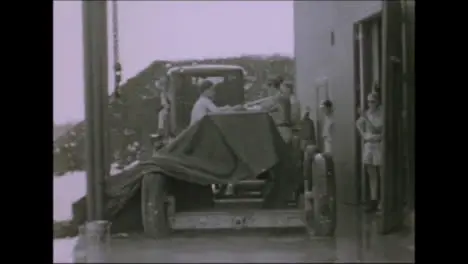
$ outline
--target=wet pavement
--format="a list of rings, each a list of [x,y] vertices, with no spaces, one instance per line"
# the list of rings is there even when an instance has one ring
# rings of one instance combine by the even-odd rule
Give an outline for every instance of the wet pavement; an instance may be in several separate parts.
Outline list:
[[[414,236],[409,232],[383,236],[377,233],[376,216],[365,214],[358,207],[341,205],[338,208],[338,224],[335,238],[311,238],[302,233],[268,235],[268,234],[255,235],[251,234],[242,235],[200,234],[196,236],[188,236],[180,235],[162,240],[154,240],[135,235],[131,235],[127,238],[112,239],[110,262],[132,262],[147,263],[164,262],[168,263],[191,262],[226,262],[249,263],[262,262],[359,262],[414,262]]]

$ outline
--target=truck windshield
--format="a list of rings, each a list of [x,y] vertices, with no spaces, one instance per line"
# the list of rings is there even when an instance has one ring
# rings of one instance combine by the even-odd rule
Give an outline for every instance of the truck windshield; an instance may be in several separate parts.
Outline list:
[[[192,85],[198,85],[205,80],[209,80],[215,84],[222,83],[227,83],[241,79],[241,74],[237,72],[233,72],[231,73],[219,74],[191,75],[190,77],[190,81]]]

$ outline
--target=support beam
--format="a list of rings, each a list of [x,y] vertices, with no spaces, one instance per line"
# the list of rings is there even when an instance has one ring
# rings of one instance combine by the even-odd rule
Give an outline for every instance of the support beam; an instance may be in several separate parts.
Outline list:
[[[382,86],[384,114],[383,155],[383,167],[382,171],[383,185],[382,205],[383,209],[380,228],[380,232],[384,234],[397,230],[403,224],[403,213],[404,199],[402,167],[400,156],[402,155],[401,138],[402,90],[403,85],[402,78],[403,69],[402,68],[402,22],[401,1],[383,1],[383,67]]]
[[[89,221],[100,220],[104,220],[104,182],[106,177],[109,172],[109,166],[106,161],[106,157],[107,153],[106,144],[108,129],[106,126],[108,101],[108,61],[107,38],[107,1],[83,1],[82,11],[83,19],[83,31],[85,94],[86,130],[86,156],[87,160],[86,164],[87,174],[87,216]]]

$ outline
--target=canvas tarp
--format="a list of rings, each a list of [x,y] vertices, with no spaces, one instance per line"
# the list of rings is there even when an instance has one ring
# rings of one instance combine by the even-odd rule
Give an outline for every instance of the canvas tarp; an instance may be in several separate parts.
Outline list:
[[[111,221],[135,195],[139,195],[141,179],[144,173],[157,172],[169,177],[199,185],[209,185],[215,183],[234,183],[242,179],[254,178],[265,171],[270,169],[272,178],[265,196],[265,207],[272,208],[286,202],[290,197],[302,180],[300,173],[294,165],[289,147],[284,142],[279,134],[271,117],[265,112],[238,112],[234,113],[219,113],[206,116],[202,119],[184,131],[172,142],[159,151],[157,156],[142,162],[131,170],[112,177],[106,182],[107,206],[108,210],[107,214]],[[84,221],[84,199],[79,207],[79,202],[74,205],[74,214]]]

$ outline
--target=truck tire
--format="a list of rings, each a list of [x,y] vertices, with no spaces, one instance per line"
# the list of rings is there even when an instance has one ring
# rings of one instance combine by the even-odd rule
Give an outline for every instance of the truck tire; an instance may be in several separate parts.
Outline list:
[[[158,173],[149,173],[142,176],[141,193],[142,218],[144,233],[150,237],[156,239],[165,237],[169,235],[171,230],[167,212],[167,207],[166,203],[167,199],[166,177]]]
[[[304,211],[304,223],[309,233],[314,234],[314,214],[313,205],[314,201],[312,195],[313,180],[312,175],[312,168],[315,156],[318,152],[318,148],[314,145],[310,144],[305,146],[303,156],[302,170],[304,181],[304,195],[300,198],[303,199],[303,203],[302,207]]]
[[[331,155],[320,153],[315,155],[312,165],[313,189],[312,187],[313,200],[314,222],[313,227],[315,236],[333,236],[336,228],[336,187],[333,161]]]

